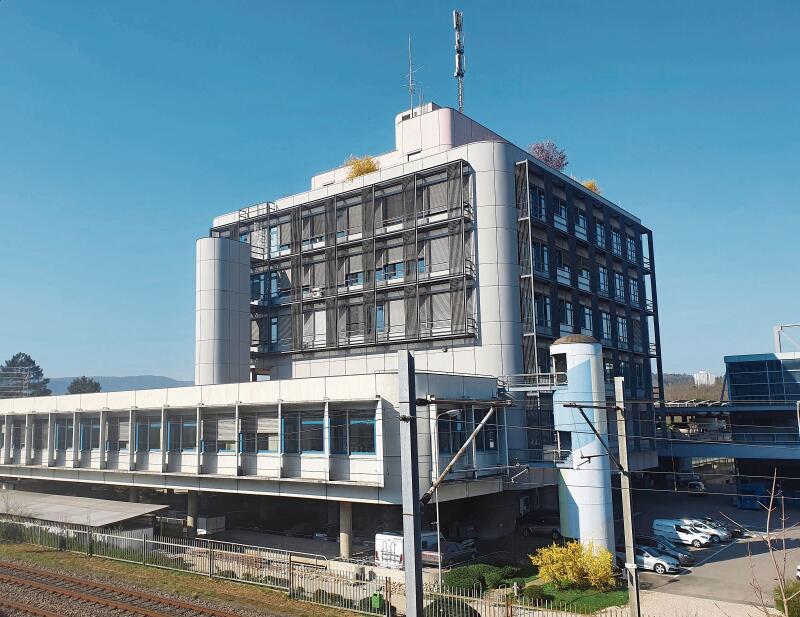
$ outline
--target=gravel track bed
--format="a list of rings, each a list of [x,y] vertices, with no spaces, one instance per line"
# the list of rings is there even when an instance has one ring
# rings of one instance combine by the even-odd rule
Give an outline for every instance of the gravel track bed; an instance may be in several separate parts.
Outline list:
[[[3,582],[0,586],[0,595],[2,599],[50,611],[65,617],[101,617],[113,615],[123,617],[123,613],[88,604],[82,603],[70,598],[59,597],[44,591],[21,588],[17,586]],[[14,615],[24,615],[28,617],[28,614],[9,609],[2,608],[3,614]]]
[[[16,559],[4,558],[0,563],[5,562],[22,566],[32,567],[43,571],[75,578],[81,578],[91,581],[113,585],[123,590],[126,589],[169,599],[179,600],[197,605],[201,607],[226,611],[244,617],[281,617],[283,613],[264,610],[260,612],[222,601],[213,601],[200,597],[196,598],[185,595],[171,594],[159,589],[120,580],[120,578],[96,573],[88,569],[78,574],[75,570],[33,564],[23,559]],[[55,604],[64,603],[66,609],[72,610],[77,601],[65,598],[59,598],[54,604],[52,594],[40,591],[24,590],[16,596],[1,594],[10,600],[24,603],[35,596],[48,597],[51,602],[51,607],[44,603],[35,605],[59,613],[61,608],[52,608]],[[78,612],[64,612],[65,617],[78,616],[93,616],[123,615],[120,611],[83,604]],[[7,583],[2,583],[2,590],[20,589]],[[159,574],[158,569],[149,569],[153,578],[157,578]],[[233,593],[236,583],[231,583]]]

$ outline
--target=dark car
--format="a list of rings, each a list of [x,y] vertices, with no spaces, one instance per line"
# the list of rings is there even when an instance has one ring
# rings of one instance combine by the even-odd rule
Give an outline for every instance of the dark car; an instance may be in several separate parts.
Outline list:
[[[745,533],[745,530],[737,525],[729,521],[722,521],[709,517],[701,517],[698,519],[714,527],[721,527],[730,532],[732,537],[744,537]]]
[[[695,560],[694,556],[678,547],[667,539],[655,536],[636,536],[634,542],[636,546],[656,548],[661,552],[676,558],[682,566],[692,565]]]
[[[548,537],[556,542],[562,541],[562,535],[560,529],[560,520],[558,514],[552,513],[535,513],[531,512],[517,521],[517,528],[520,529],[524,537],[530,537],[535,536]]]

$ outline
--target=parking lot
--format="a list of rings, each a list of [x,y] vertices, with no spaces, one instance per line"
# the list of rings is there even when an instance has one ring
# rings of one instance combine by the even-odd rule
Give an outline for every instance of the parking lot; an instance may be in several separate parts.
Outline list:
[[[685,547],[696,559],[695,565],[676,575],[660,575],[650,572],[641,572],[641,589],[724,601],[760,605],[757,587],[763,591],[763,599],[769,606],[773,606],[772,593],[778,576],[762,535],[766,530],[766,512],[740,510],[732,506],[730,497],[715,495],[700,497],[643,491],[638,493],[634,508],[636,512],[635,523],[637,534],[650,535],[653,518],[677,518],[697,516],[712,516],[724,522],[724,514],[755,534],[750,537],[740,538],[727,543],[712,545],[699,549]],[[793,580],[800,558],[800,527],[786,531],[786,576]],[[800,522],[800,512],[792,508],[786,512],[786,527],[790,528]],[[782,525],[779,512],[773,512],[772,531],[777,532]],[[778,554],[778,564],[783,565],[783,555]]]

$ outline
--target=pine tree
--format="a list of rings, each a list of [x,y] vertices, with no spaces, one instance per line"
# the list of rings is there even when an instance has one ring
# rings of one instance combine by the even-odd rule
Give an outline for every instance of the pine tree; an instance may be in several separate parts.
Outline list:
[[[51,395],[51,391],[47,386],[50,380],[45,378],[42,370],[28,354],[19,352],[6,361],[0,370],[0,386],[0,397],[7,398],[20,396],[31,397]]]
[[[68,394],[75,394],[96,393],[101,391],[101,387],[100,383],[92,378],[84,376],[81,376],[73,379],[69,385],[67,391]]]

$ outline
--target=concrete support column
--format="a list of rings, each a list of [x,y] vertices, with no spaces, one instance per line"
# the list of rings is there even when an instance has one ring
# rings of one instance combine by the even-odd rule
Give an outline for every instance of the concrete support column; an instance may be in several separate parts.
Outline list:
[[[140,492],[138,487],[130,486],[129,489],[129,497],[128,501],[131,503],[139,503]]]
[[[129,413],[128,438],[128,471],[135,471],[136,444],[135,441],[135,422],[136,418],[134,410],[130,408]]]
[[[202,455],[201,438],[202,436],[201,427],[202,418],[200,405],[196,409],[196,446],[195,450],[196,454],[196,474],[199,475],[202,473]]]
[[[187,495],[187,515],[186,524],[188,537],[193,538],[197,536],[197,527],[199,503],[199,493],[196,491],[189,491]]]
[[[107,437],[108,410],[101,410],[100,415],[100,420],[99,445],[100,452],[99,469],[107,469],[107,449],[106,445]]]
[[[330,432],[330,417],[329,402],[326,400],[324,404],[323,423],[323,448],[325,460],[325,481],[330,482],[330,472],[331,462],[330,457],[331,453]]]
[[[352,533],[352,502],[341,501],[339,508],[339,535],[340,557],[345,558],[350,558],[352,553],[351,543]]]
[[[162,405],[160,417],[160,464],[161,472],[163,473],[167,471],[167,454],[168,450],[167,435],[167,413],[165,407]]]
[[[9,414],[4,415],[4,430],[3,453],[2,460],[3,464],[10,464],[11,460],[11,447],[12,435],[13,417]]]
[[[34,424],[33,414],[25,414],[25,441],[22,458],[22,464],[27,465],[31,464],[32,452],[33,422]]]
[[[80,427],[79,413],[73,411],[73,416],[72,420],[73,426],[72,454],[72,468],[79,467]]]
[[[56,416],[53,412],[48,415],[47,449],[47,458],[45,464],[47,467],[55,465],[55,432]]]

